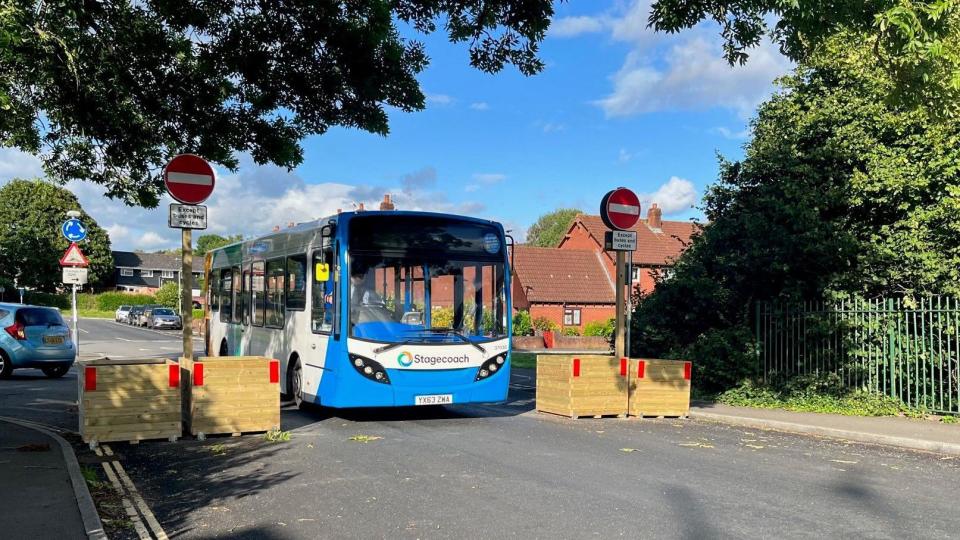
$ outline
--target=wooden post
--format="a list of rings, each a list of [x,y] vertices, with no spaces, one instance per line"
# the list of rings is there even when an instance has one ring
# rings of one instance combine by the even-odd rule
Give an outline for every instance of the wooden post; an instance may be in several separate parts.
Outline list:
[[[615,330],[615,355],[618,357],[624,357],[626,341],[625,328],[626,328],[625,319],[626,312],[625,307],[626,271],[625,256],[625,251],[616,251],[616,286],[615,301],[616,307]]]
[[[184,228],[182,231],[182,253],[181,282],[182,286],[181,295],[181,313],[183,344],[183,357],[189,360],[193,360],[192,339],[192,246],[192,233],[191,229]]]

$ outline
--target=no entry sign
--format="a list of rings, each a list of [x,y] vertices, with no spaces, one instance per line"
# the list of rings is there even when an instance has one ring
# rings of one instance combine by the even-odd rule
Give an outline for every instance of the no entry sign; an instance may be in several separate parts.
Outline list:
[[[173,158],[166,166],[164,170],[164,182],[171,196],[179,202],[192,205],[204,202],[214,190],[215,180],[214,170],[207,161],[198,156],[190,154],[182,154]]]
[[[602,219],[606,226],[612,229],[627,230],[631,229],[638,221],[640,216],[640,204],[639,199],[635,193],[626,188],[620,187],[609,192],[603,197],[600,210]]]

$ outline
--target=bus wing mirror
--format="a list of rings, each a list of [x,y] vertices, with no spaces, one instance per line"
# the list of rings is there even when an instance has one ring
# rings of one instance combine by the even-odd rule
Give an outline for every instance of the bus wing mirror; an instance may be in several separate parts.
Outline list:
[[[325,282],[329,280],[330,274],[330,266],[328,263],[324,263],[316,263],[315,266],[314,273],[315,281],[320,282]]]
[[[332,245],[333,237],[335,233],[335,227],[333,224],[323,225],[320,230],[321,232],[322,246],[326,248]]]
[[[514,264],[514,252],[515,240],[511,235],[507,234],[505,236],[508,241],[506,246],[509,248],[510,258],[510,266],[512,271]]]

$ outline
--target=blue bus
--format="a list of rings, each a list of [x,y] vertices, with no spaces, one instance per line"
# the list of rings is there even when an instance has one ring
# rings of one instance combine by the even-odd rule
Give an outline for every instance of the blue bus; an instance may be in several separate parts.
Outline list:
[[[505,401],[510,375],[511,312],[509,239],[498,222],[454,215],[399,211],[364,211],[343,213],[216,249],[206,254],[206,344],[208,356],[267,356],[281,361],[281,391],[300,406],[310,403],[334,408],[433,405]]]

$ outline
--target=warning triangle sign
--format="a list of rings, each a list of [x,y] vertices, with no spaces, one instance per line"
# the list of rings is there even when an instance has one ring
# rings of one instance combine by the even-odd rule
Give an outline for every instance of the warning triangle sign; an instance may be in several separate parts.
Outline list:
[[[89,262],[82,252],[79,246],[75,243],[71,243],[71,244],[64,254],[60,261],[61,266],[80,266],[85,267],[89,265]]]

